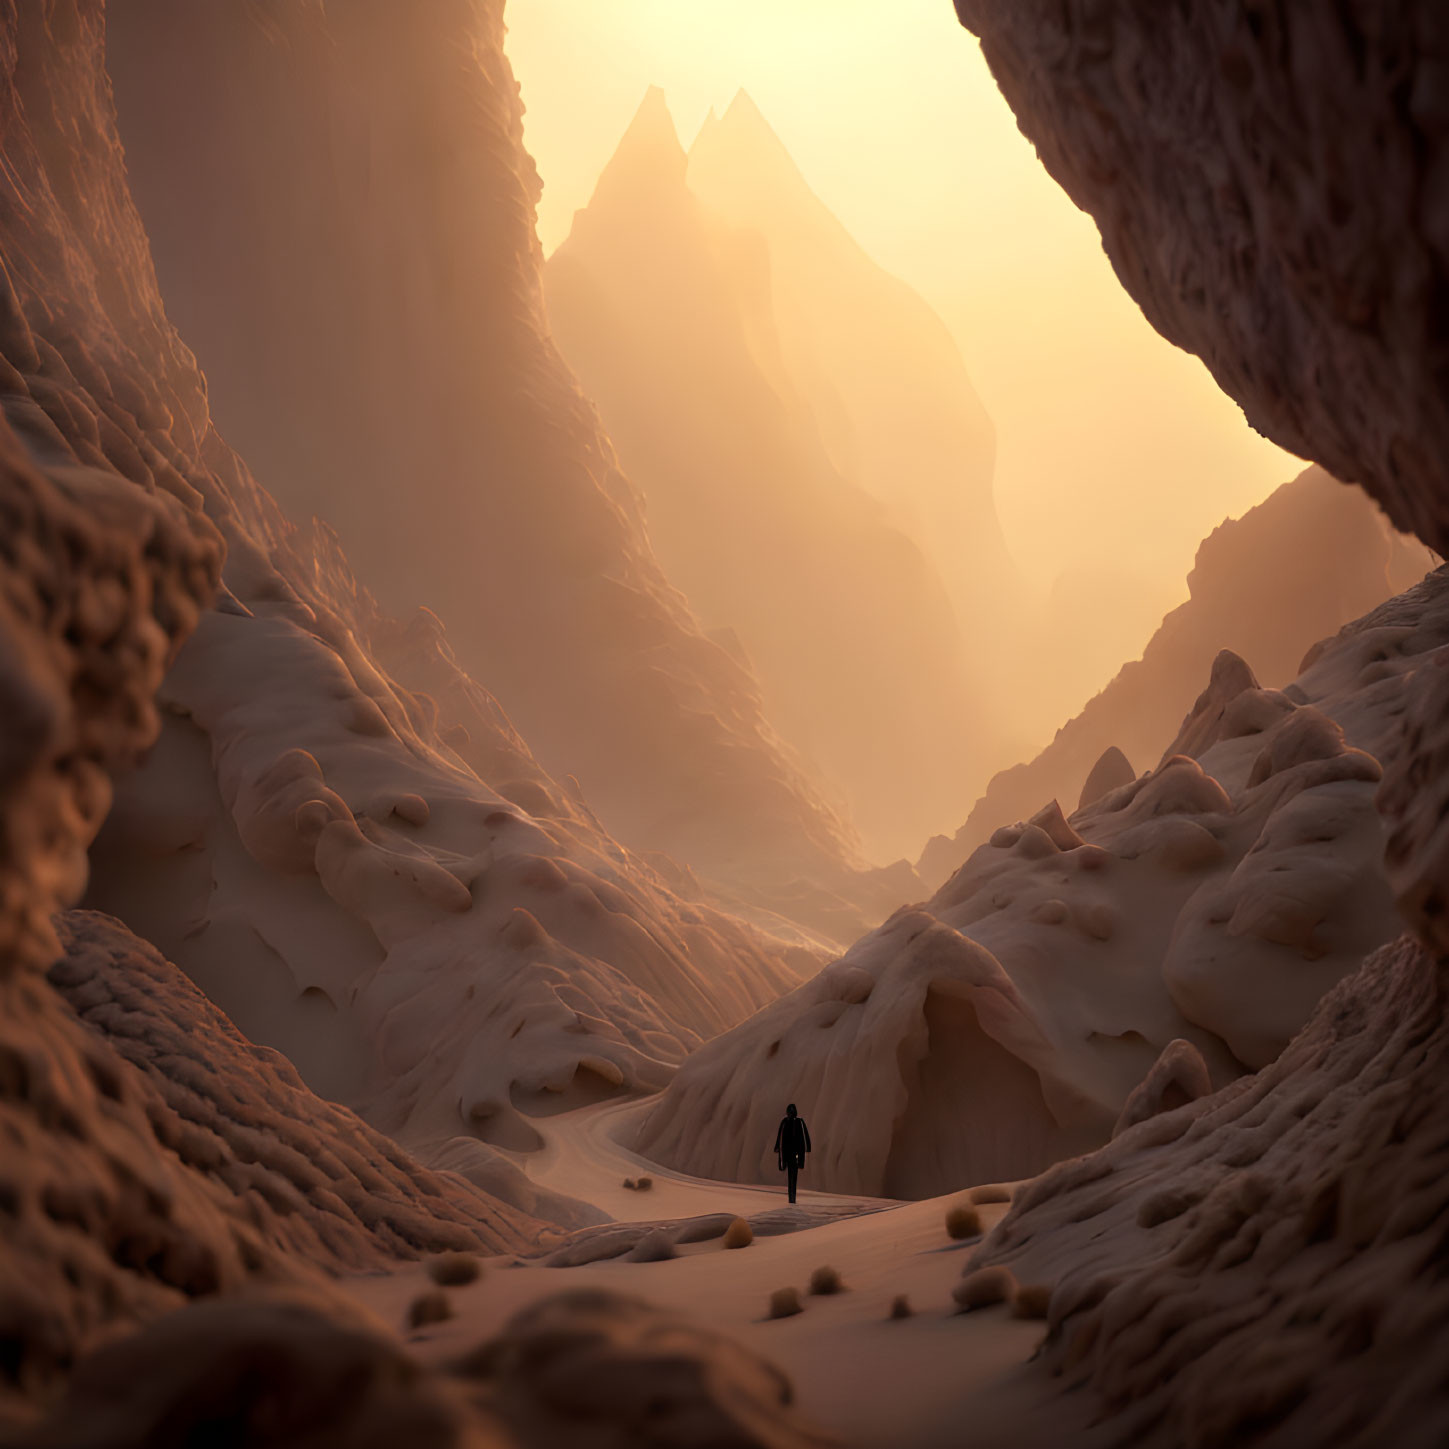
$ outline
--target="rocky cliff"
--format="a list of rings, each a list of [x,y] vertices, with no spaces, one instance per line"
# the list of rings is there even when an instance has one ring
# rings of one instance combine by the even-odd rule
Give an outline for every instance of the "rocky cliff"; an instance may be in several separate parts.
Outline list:
[[[801,872],[837,886],[853,851],[850,831],[810,787],[763,717],[756,680],[728,651],[707,638],[653,558],[637,493],[546,330],[532,217],[539,181],[522,145],[519,94],[504,57],[502,0],[445,0],[422,13],[378,0],[336,8],[298,2],[200,8],[180,0],[140,0],[109,13],[107,51],[129,181],[152,242],[166,307],[209,378],[220,427],[295,520],[321,516],[390,614],[425,606],[444,619],[462,668],[488,686],[552,774],[577,777],[608,827],[636,848],[665,849],[713,875],[774,881]]]
[[[1163,336],[1200,356],[1255,427],[1290,451],[1373,493],[1395,524],[1443,554],[1448,540],[1439,463],[1449,443],[1449,381],[1442,300],[1449,235],[1443,201],[1449,122],[1439,78],[1446,48],[1446,17],[1434,0],[1355,0],[1330,10],[1279,3],[1246,8],[1221,0],[1178,6],[1095,6],[1088,0],[955,0],[962,22],[979,36],[993,74],[1049,172],[1096,222],[1119,279]]]

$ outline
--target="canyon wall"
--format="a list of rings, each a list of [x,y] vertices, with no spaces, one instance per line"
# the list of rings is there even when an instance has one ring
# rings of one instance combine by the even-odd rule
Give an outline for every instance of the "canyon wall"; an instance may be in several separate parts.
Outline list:
[[[1449,116],[1439,78],[1449,43],[1449,20],[1434,0],[1354,0],[1330,9],[1275,3],[1247,8],[1222,0],[1179,6],[1096,6],[1085,0],[954,0],[962,22],[978,36],[994,77],[1049,172],[1096,222],[1117,275],[1158,332],[1201,358],[1262,434],[1376,496],[1393,522],[1443,555],[1449,539],[1441,461],[1449,447],[1449,373],[1443,288],[1449,260],[1449,215],[1444,202]]]
[[[109,13],[107,50],[129,180],[154,248],[162,296],[209,380],[220,427],[297,522],[320,515],[392,615],[424,606],[446,620],[461,667],[485,682],[553,775],[576,777],[608,827],[634,846],[666,850],[716,876],[774,881],[800,874],[838,886],[856,859],[851,831],[813,788],[763,717],[757,681],[726,649],[707,638],[654,559],[636,491],[546,331],[532,215],[540,181],[522,146],[520,97],[504,57],[502,0],[442,0],[422,13],[381,0],[345,5],[194,6],[181,0],[136,0]]]

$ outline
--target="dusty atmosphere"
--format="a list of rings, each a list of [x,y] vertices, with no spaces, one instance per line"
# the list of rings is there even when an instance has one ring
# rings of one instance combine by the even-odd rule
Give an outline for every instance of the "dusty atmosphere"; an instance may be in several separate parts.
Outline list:
[[[745,0],[732,16],[667,0],[33,1],[0,15],[0,1444],[57,1449],[463,1449],[1436,1448],[1449,1439],[1448,945],[1449,457],[1449,25],[1434,2],[1104,7],[1079,0]]]

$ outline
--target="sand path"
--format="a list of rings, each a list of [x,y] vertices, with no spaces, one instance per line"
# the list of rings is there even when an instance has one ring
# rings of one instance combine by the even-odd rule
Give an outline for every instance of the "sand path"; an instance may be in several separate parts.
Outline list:
[[[1041,1387],[1021,1372],[1043,1334],[1043,1324],[1013,1320],[1000,1308],[965,1316],[955,1314],[950,1292],[975,1241],[954,1242],[944,1230],[945,1209],[962,1196],[885,1206],[878,1201],[802,1192],[801,1206],[860,1206],[862,1213],[756,1242],[741,1250],[725,1250],[718,1240],[685,1246],[675,1260],[657,1263],[609,1261],[569,1269],[544,1267],[539,1260],[494,1259],[480,1282],[450,1292],[457,1315],[449,1322],[411,1333],[404,1327],[407,1308],[417,1294],[432,1286],[421,1268],[349,1280],[356,1299],[403,1334],[423,1360],[448,1360],[497,1330],[518,1310],[543,1296],[571,1287],[604,1287],[641,1296],[733,1335],[777,1363],[792,1377],[801,1406],[819,1425],[862,1449],[954,1449],[958,1446],[1090,1445],[1091,1439],[1062,1421],[1060,1405],[1041,1408]],[[750,1215],[784,1206],[783,1190],[687,1178],[641,1157],[619,1143],[648,1103],[598,1105],[535,1122],[549,1144],[527,1161],[531,1176],[551,1189],[591,1200],[624,1222],[724,1211]],[[805,1292],[813,1268],[828,1264],[839,1270],[847,1290],[831,1297],[806,1296],[804,1313],[774,1322],[764,1316],[771,1291],[789,1284]],[[896,1294],[907,1294],[915,1316],[894,1322],[886,1315]],[[622,1189],[622,1177],[651,1175],[656,1186],[643,1194]],[[980,1210],[988,1229],[1006,1209],[997,1204]]]

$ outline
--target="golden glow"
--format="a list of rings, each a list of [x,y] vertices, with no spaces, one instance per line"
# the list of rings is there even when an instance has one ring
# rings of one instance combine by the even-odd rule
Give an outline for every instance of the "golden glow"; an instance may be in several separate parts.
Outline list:
[[[1253,433],[1196,359],[1175,350],[1150,328],[1111,272],[1094,227],[1046,174],[994,85],[975,40],[957,25],[950,0],[642,0],[508,0],[509,51],[527,105],[526,140],[545,181],[539,232],[548,252],[561,242],[651,83],[664,88],[686,146],[711,106],[722,111],[739,87],[748,90],[818,193],[872,256],[923,293],[950,325],[997,431],[996,499],[1007,542],[1028,580],[1096,614],[1091,648],[1076,633],[1060,682],[1079,701],[1137,651],[1165,610],[1186,595],[1185,577],[1198,541],[1225,517],[1243,512],[1302,466]]]

